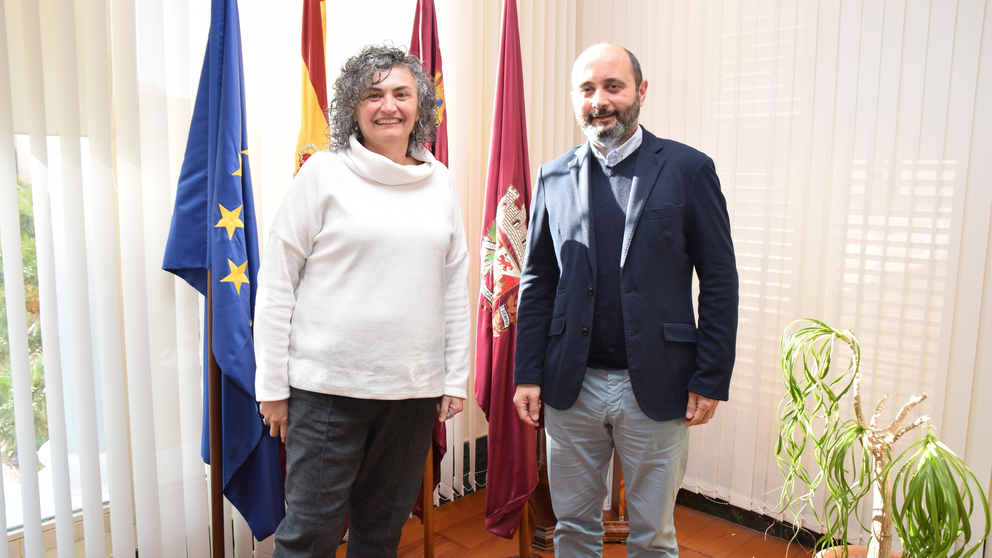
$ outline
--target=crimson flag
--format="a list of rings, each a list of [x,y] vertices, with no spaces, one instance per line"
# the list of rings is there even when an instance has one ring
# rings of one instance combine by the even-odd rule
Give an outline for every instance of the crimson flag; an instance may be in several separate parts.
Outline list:
[[[439,42],[436,14],[433,0],[417,0],[410,50],[410,54],[417,56],[421,59],[428,74],[433,77],[437,98],[437,131],[436,142],[431,150],[436,159],[446,166],[448,165],[448,148],[447,119],[443,83],[442,63]]]
[[[437,100],[436,118],[437,132],[435,144],[431,150],[436,160],[447,166],[448,162],[447,127],[446,109],[444,97],[441,54],[439,44],[437,23],[433,0],[417,0],[410,51],[411,54],[420,58],[428,75],[433,77]],[[433,431],[433,487],[438,485],[441,477],[440,466],[441,461],[446,452],[446,423],[435,421]],[[413,511],[423,522],[423,492],[421,491]]]
[[[520,43],[515,0],[504,0],[503,16],[482,233],[482,270],[480,304],[478,315],[475,395],[489,422],[486,509],[486,527],[491,532],[506,539],[513,537],[530,494],[538,484],[538,474],[534,427],[528,426],[519,419],[512,400],[514,392],[513,371],[518,293],[527,232],[528,208],[531,194]]]

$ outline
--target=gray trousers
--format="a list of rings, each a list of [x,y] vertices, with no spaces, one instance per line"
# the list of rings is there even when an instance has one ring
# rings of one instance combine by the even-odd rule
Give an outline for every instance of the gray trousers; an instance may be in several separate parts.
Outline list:
[[[350,530],[347,557],[395,557],[402,528],[409,516],[420,487],[436,412],[437,398],[386,401],[358,399],[291,389],[286,449],[287,459],[286,497],[287,514],[275,533],[275,558],[329,557],[334,555],[343,532],[346,513]]]
[[[626,541],[627,557],[677,558],[678,552],[673,517],[676,496],[686,469],[690,429],[684,426],[685,418],[659,422],[644,415],[635,399],[627,370],[600,370],[587,368],[580,394],[574,405],[563,411],[546,406],[545,411],[549,480],[553,508],[558,520],[554,534],[555,555],[570,558],[590,558],[603,556],[602,508],[607,493],[606,478],[608,465],[615,446],[622,463],[629,517],[630,534]]]

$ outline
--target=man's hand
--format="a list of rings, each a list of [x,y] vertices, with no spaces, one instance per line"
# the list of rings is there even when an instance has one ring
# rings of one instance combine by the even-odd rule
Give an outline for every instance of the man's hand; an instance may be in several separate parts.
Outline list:
[[[689,396],[686,413],[686,421],[685,426],[692,426],[705,424],[714,416],[719,401],[699,395],[690,391]]]
[[[537,384],[519,384],[516,389],[513,401],[518,413],[520,419],[527,424],[531,426],[537,427],[540,415],[540,402],[541,386]]]
[[[288,423],[288,398],[282,400],[261,402],[259,409],[265,420],[263,422],[267,421],[270,428],[270,436],[275,437],[280,437],[282,442],[286,443],[286,430]]]
[[[464,399],[448,396],[442,396],[437,406],[438,422],[444,422],[463,410]]]

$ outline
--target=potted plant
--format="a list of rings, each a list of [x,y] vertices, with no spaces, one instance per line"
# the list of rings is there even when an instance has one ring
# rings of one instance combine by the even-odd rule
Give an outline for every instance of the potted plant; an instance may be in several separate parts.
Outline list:
[[[775,454],[785,477],[781,507],[798,517],[805,508],[811,508],[824,533],[817,543],[818,551],[839,543],[836,556],[848,556],[848,529],[852,515],[870,536],[867,555],[871,558],[890,557],[893,527],[897,533],[905,556],[966,558],[981,548],[990,531],[989,500],[964,462],[935,436],[933,421],[924,414],[903,427],[909,413],[926,398],[926,393],[913,397],[901,408],[890,425],[878,424],[888,393],[879,400],[870,416],[865,414],[861,391],[861,348],[851,330],[839,331],[818,320],[804,319],[789,324],[782,337],[782,369],[786,390],[779,412],[780,430]],[[900,438],[920,426],[927,432],[899,455],[893,455],[893,447]],[[872,494],[873,509],[871,525],[865,525],[858,517],[857,508],[866,495]],[[838,371],[831,368],[838,348],[851,352],[847,367]],[[971,517],[977,506],[985,518],[984,531],[972,530]],[[853,419],[842,419],[841,407],[852,390]],[[825,488],[823,510],[813,507],[814,493]],[[817,467],[807,467],[809,451]]]

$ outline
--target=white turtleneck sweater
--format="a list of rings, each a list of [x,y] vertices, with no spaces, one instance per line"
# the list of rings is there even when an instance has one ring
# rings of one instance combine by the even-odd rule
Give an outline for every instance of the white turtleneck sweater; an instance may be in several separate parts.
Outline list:
[[[259,272],[254,324],[256,363],[256,399],[265,402],[289,398],[290,388],[357,398],[394,400],[447,395],[466,399],[470,324],[467,286],[468,256],[459,204],[448,170],[427,151],[419,148],[411,155],[423,164],[404,167],[366,149],[352,136],[349,149],[315,153],[299,171],[276,214]]]

